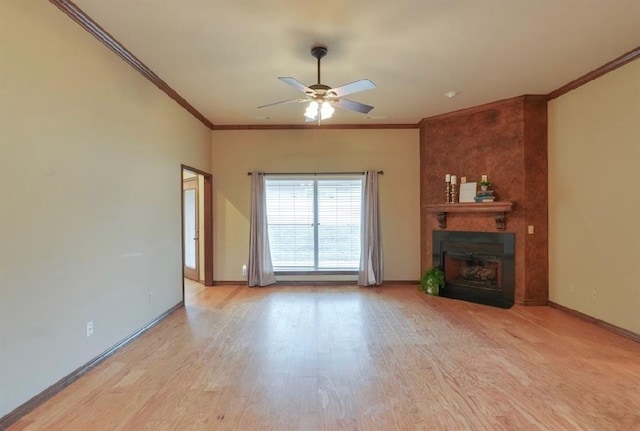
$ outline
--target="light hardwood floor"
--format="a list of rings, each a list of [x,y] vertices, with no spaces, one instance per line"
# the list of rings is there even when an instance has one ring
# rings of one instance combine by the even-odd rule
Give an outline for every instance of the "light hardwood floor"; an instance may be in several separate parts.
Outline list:
[[[187,295],[187,306],[172,315],[15,424],[9,430],[423,430],[640,430],[640,345],[550,307],[516,307],[506,310],[425,295],[412,286],[373,288],[308,286],[259,288],[220,286]]]
[[[184,290],[185,302],[186,304],[193,303],[195,297],[206,287],[202,283],[198,282],[185,278],[184,281]]]

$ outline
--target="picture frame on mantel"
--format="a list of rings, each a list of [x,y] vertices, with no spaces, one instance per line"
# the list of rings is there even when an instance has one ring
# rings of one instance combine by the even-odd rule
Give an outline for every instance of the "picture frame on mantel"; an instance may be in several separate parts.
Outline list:
[[[460,184],[459,201],[461,203],[474,203],[477,192],[477,182],[470,182],[468,183],[464,183]]]

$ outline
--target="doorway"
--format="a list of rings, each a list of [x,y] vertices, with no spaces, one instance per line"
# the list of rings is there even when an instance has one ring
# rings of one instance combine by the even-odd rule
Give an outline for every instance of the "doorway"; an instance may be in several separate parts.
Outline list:
[[[201,264],[200,259],[203,254],[200,249],[200,240],[199,240],[201,229],[200,223],[203,218],[199,212],[202,208],[201,197],[199,191],[199,182],[201,179],[199,175],[187,170],[183,170],[183,238],[184,246],[183,261],[184,277],[194,281],[199,281],[205,279],[200,273]]]
[[[212,178],[210,174],[204,172],[188,166],[181,165],[181,186],[182,254],[183,274],[184,278],[209,286],[213,286],[213,240],[212,233],[213,229],[212,202]],[[184,298],[184,282],[183,284],[183,300]]]

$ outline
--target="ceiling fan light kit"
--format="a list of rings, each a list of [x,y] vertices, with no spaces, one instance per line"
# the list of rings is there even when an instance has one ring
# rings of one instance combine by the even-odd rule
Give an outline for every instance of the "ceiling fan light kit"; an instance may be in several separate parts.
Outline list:
[[[328,101],[320,103],[314,100],[312,100],[307,107],[305,111],[304,115],[308,121],[315,121],[320,113],[320,120],[323,120],[331,118],[335,110]]]
[[[321,83],[321,58],[325,56],[328,51],[326,47],[322,46],[316,46],[311,48],[311,55],[317,59],[317,83],[309,86],[307,86],[294,78],[290,77],[277,77],[283,82],[304,93],[305,99],[295,99],[282,101],[260,106],[257,108],[263,108],[285,103],[296,102],[309,102],[304,114],[307,122],[316,121],[316,119],[320,125],[320,121],[331,118],[335,110],[334,106],[344,109],[367,114],[374,108],[371,106],[342,97],[350,94],[375,88],[375,84],[368,79],[364,79],[347,84],[334,88]]]

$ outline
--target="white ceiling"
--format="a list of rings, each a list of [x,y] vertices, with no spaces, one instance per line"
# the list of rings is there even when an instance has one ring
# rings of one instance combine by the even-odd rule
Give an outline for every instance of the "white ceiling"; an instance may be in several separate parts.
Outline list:
[[[314,2],[297,0],[266,1],[262,0],[75,0],[76,4],[203,114],[216,125],[261,124],[304,124],[302,104],[286,104],[258,110],[256,106],[299,97],[301,93],[277,80],[277,76],[291,76],[310,86],[316,81],[316,60],[308,53],[313,45],[325,44],[330,52],[322,61],[322,82],[333,87],[364,78],[372,79],[378,89],[351,95],[351,99],[374,106],[367,119],[365,115],[339,109],[329,123],[336,124],[414,123],[425,117],[524,94],[546,94],[640,45],[640,0],[394,0],[327,0]],[[443,95],[450,90],[460,90],[460,96],[450,99]]]

